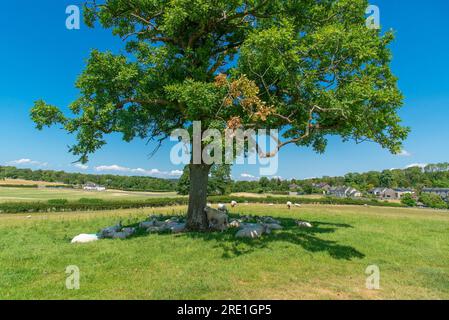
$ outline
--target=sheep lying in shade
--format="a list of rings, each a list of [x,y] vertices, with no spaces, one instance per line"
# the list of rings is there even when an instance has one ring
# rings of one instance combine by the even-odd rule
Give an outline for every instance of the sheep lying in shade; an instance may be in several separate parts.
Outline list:
[[[240,238],[251,238],[253,239],[261,237],[264,233],[268,233],[266,231],[266,227],[260,224],[246,224],[239,230],[235,236],[235,237]]]
[[[229,228],[240,228],[242,224],[241,222],[237,220],[234,220],[229,223]]]
[[[223,204],[219,203],[218,206],[218,210],[222,212],[227,214],[228,212],[228,210],[225,204]]]
[[[300,221],[296,221],[297,225],[302,228],[313,228],[312,224],[311,224],[308,222]]]
[[[99,237],[102,239],[126,239],[130,237],[136,232],[136,228],[123,228],[121,221],[119,224],[104,229],[100,231]]]
[[[100,235],[101,238],[112,238],[115,233],[119,232],[122,228],[122,222],[119,222],[117,225],[105,228],[101,230]]]
[[[207,216],[208,221],[209,223],[209,227],[214,230],[225,231],[228,227],[228,216],[225,211],[221,210],[217,210],[210,207],[206,207],[204,210]]]

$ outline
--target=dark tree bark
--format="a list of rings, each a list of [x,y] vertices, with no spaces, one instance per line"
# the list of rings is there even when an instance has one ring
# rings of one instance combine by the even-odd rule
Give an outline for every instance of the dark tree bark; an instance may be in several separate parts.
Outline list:
[[[204,164],[190,164],[190,185],[189,204],[187,216],[187,229],[191,231],[198,231],[203,232],[208,230],[209,226],[206,214],[204,210],[207,204],[207,191],[208,179],[211,166]]]

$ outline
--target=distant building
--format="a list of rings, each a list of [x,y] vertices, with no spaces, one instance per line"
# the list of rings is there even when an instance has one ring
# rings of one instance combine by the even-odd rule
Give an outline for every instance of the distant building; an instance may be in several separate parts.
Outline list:
[[[83,190],[90,191],[105,191],[106,189],[106,187],[99,185],[98,185],[94,183],[88,183],[84,185],[83,186]]]
[[[422,191],[422,193],[427,193],[439,195],[440,197],[446,201],[449,201],[449,188],[424,188]]]
[[[362,197],[362,193],[359,191],[353,188],[344,186],[341,186],[337,187],[333,187],[329,188],[328,195],[331,196],[339,198],[353,198]]]
[[[294,196],[298,195],[298,190],[299,186],[298,185],[293,183],[289,185],[289,194],[290,196]]]
[[[389,189],[387,188],[378,188],[380,187],[376,188],[370,191],[370,193],[377,197],[382,198],[384,198],[385,192]]]
[[[394,189],[394,190],[396,194],[396,197],[397,199],[401,199],[404,195],[408,194],[413,195],[415,195],[415,191],[411,189],[403,188],[398,188]]]
[[[400,199],[406,194],[414,194],[414,191],[410,189],[400,188],[393,189],[389,188],[375,188],[370,192],[374,195],[379,198],[384,199]]]
[[[323,190],[325,192],[329,192],[329,191],[331,188],[332,187],[328,184],[324,182],[320,182],[322,183],[316,183],[312,184],[313,187],[319,189]]]

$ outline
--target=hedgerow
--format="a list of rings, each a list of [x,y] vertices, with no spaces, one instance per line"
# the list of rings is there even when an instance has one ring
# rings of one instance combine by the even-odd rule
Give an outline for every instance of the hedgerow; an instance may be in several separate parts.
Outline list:
[[[55,212],[86,211],[114,210],[153,207],[160,207],[176,205],[184,205],[188,204],[188,198],[184,197],[182,198],[150,198],[145,200],[131,201],[122,201],[94,199],[81,199],[77,201],[63,201],[66,199],[57,199],[44,202],[14,202],[0,203],[0,213],[32,213]],[[294,197],[290,198],[286,197],[268,197],[264,198],[248,197],[213,196],[208,198],[209,202],[214,203],[229,203],[232,201],[236,201],[241,204],[246,202],[249,203],[262,203],[285,204],[289,201],[293,203],[309,204],[346,205],[366,205],[375,206],[404,207],[405,205],[398,203],[383,202],[375,200],[346,199],[332,198],[328,197],[316,199],[300,198]]]

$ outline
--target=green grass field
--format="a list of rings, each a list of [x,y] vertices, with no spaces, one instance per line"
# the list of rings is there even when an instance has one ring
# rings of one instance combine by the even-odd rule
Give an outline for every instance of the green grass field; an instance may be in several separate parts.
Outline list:
[[[119,220],[131,224],[141,220],[151,213],[177,214],[185,211],[184,207],[96,212],[54,214],[20,215],[0,215],[0,299],[416,299],[449,299],[449,212],[443,211],[391,208],[343,206],[316,206],[308,205],[288,211],[284,206],[241,205],[233,213],[268,215],[280,218],[287,228],[257,240],[237,240],[232,236],[236,231],[214,234],[152,235],[135,237],[127,240],[102,240],[91,244],[77,245],[70,244],[71,237],[81,233],[95,233],[101,228],[114,224]],[[68,265],[77,265],[81,272],[81,290],[67,290],[65,286],[66,277],[65,270]],[[381,273],[380,290],[368,290],[365,285],[366,279],[365,269],[371,265],[378,265]],[[301,219],[313,222],[314,228],[305,230],[293,226],[293,219]]]
[[[162,192],[158,193],[154,192],[130,192],[113,190],[109,190],[105,192],[99,192],[87,191],[76,189],[46,189],[28,188],[0,187],[0,203],[5,202],[21,202],[46,201],[52,199],[65,199],[74,201],[83,198],[94,198],[108,200],[143,200],[152,197],[166,198],[171,197],[177,197],[176,193],[168,192]]]

